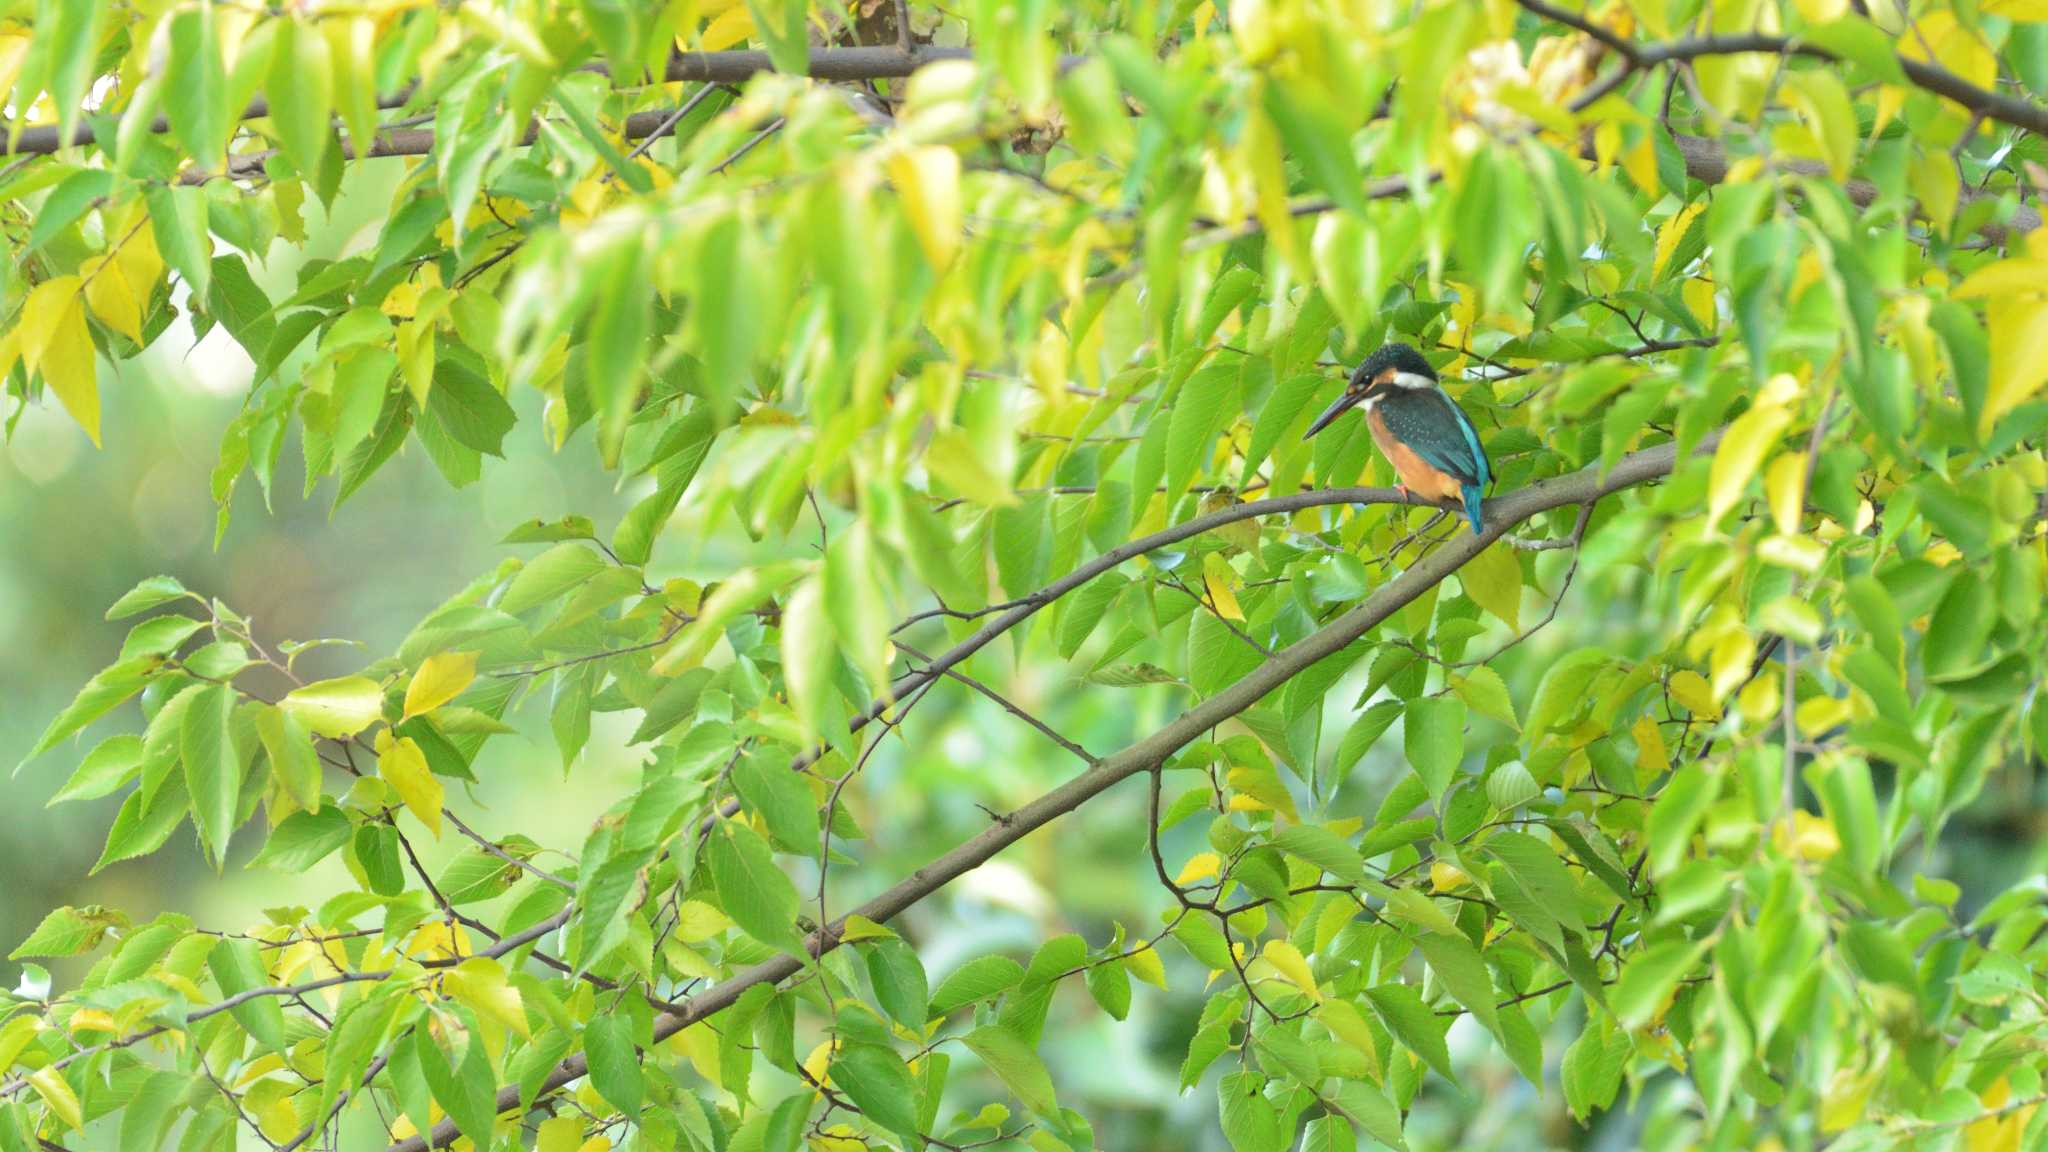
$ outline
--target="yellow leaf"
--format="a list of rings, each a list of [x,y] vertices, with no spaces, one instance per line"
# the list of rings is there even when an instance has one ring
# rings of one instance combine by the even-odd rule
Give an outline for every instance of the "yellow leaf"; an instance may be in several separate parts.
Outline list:
[[[1201,852],[1190,858],[1176,879],[1176,885],[1183,887],[1192,885],[1203,880],[1219,878],[1222,859],[1214,852]]]
[[[1262,951],[1262,957],[1286,978],[1314,1001],[1319,1003],[1324,1001],[1309,964],[1300,951],[1290,942],[1275,939],[1267,941]]]
[[[2048,22],[2048,0],[1981,0],[1977,8],[1981,15],[1999,16],[2018,23]]]
[[[896,153],[887,160],[885,166],[890,180],[898,192],[918,240],[933,267],[942,271],[949,266],[958,250],[962,234],[962,218],[959,156],[951,148],[929,145]]]
[[[1163,990],[1168,987],[1165,971],[1160,957],[1150,944],[1142,944],[1129,954],[1124,961],[1126,970],[1132,975]]]
[[[1226,775],[1226,782],[1238,795],[1232,796],[1230,802],[1233,810],[1250,811],[1272,810],[1298,823],[1299,816],[1292,796],[1271,765],[1255,767],[1242,766],[1230,768]]]
[[[424,959],[446,960],[467,957],[472,951],[466,929],[459,924],[436,918],[421,926],[414,934],[410,942],[412,954]]]
[[[601,1133],[591,1137],[578,1148],[576,1152],[609,1152],[613,1147],[613,1143],[607,1135]]]
[[[378,772],[396,791],[408,810],[438,838],[441,832],[441,808],[444,796],[443,786],[430,770],[423,752],[410,737],[396,739],[379,752]]]
[[[1760,403],[1732,422],[1715,453],[1709,476],[1709,524],[1716,525],[1739,500],[1768,452],[1789,424],[1791,417],[1782,406]]]
[[[1704,719],[1714,719],[1721,714],[1711,688],[1706,679],[1699,673],[1688,669],[1679,671],[1672,675],[1667,686],[1672,698],[1694,715]]]
[[[700,51],[719,51],[744,42],[751,37],[754,31],[754,24],[750,12],[744,4],[737,4],[723,11],[707,25],[700,36]]]
[[[1954,14],[1946,9],[1933,9],[1920,15],[1915,22],[1914,34],[1901,37],[1898,44],[1900,55],[1917,61],[1935,63],[1960,76],[1980,88],[1993,88],[1997,80],[1997,59],[1989,46],[1975,30],[1959,23]]]
[[[1470,877],[1462,870],[1441,860],[1431,862],[1430,877],[1433,892],[1453,891],[1471,882]]]
[[[30,1084],[47,1105],[50,1113],[62,1121],[68,1128],[76,1129],[82,1126],[82,1111],[76,1093],[62,1075],[61,1070],[53,1066],[46,1066],[30,1074],[28,1078]]]
[[[2033,396],[2048,382],[2048,296],[1993,297],[1987,309],[1990,344],[1989,381],[1977,431],[1980,438],[1988,438],[1995,422]]]
[[[1766,472],[1765,489],[1773,517],[1779,531],[1787,535],[1795,535],[1800,531],[1803,515],[1806,457],[1803,452],[1783,454],[1774,460]]]
[[[846,917],[841,937],[842,942],[856,942],[869,939],[892,939],[897,937],[897,933],[882,924],[866,917],[855,914],[850,914]]]
[[[1204,581],[1210,607],[1220,618],[1243,622],[1246,618],[1232,590],[1232,582],[1236,575],[1219,553],[1211,552],[1204,559]]]
[[[18,327],[20,356],[31,375],[40,372],[44,382],[87,433],[97,447],[100,442],[100,412],[93,347],[87,326],[80,277],[71,275],[50,279],[32,290],[22,305]]]
[[[111,1014],[104,1010],[95,1008],[80,1008],[72,1014],[66,1025],[67,1029],[74,1034],[83,1031],[96,1031],[112,1033],[118,1033],[122,1030]]]
[[[1748,679],[1755,652],[1755,640],[1749,633],[1740,629],[1731,629],[1713,647],[1710,658],[1711,683],[1713,699],[1718,702],[1724,700]]]
[[[1978,267],[1961,280],[1949,293],[1955,299],[1996,298],[2014,295],[2048,295],[2048,261],[2030,254],[1994,262]]]
[[[456,698],[474,680],[478,655],[473,652],[449,652],[436,654],[426,659],[410,681],[405,695],[404,716],[408,718],[426,713]]]
[[[1620,155],[1621,163],[1628,176],[1646,195],[1661,196],[1663,191],[1657,172],[1653,134],[1644,131],[1638,144]]]
[[[84,262],[80,267],[86,302],[92,313],[108,326],[139,345],[143,342],[141,327],[142,313],[138,293],[129,285],[126,273],[119,262],[106,256],[96,256]]]
[[[1817,862],[1827,860],[1840,851],[1841,843],[1835,828],[1828,820],[1804,810],[1794,810],[1789,832],[1784,824],[1779,825],[1774,838],[1778,850],[1801,860]]]
[[[1658,231],[1653,266],[1653,278],[1661,278],[1664,273],[1664,266],[1674,252],[1695,218],[1705,209],[1706,202],[1702,200],[1688,205],[1668,220]]]
[[[1632,735],[1637,746],[1636,766],[1640,780],[1654,780],[1669,768],[1669,753],[1656,718],[1646,714],[1636,721],[1632,729]]]

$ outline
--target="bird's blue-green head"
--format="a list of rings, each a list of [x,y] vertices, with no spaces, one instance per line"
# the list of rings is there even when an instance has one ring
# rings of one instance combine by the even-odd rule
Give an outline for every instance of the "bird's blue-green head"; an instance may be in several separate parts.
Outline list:
[[[1415,388],[1436,387],[1438,379],[1435,371],[1416,349],[1407,344],[1395,342],[1382,346],[1360,364],[1350,377],[1345,391],[1311,423],[1304,435],[1304,439],[1314,436],[1335,421],[1340,415],[1386,389],[1402,387]]]

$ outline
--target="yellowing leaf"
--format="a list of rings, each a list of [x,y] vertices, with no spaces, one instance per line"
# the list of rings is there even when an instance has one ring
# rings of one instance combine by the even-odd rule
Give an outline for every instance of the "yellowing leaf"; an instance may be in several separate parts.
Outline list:
[[[1430,868],[1430,878],[1433,891],[1441,892],[1453,891],[1471,882],[1470,876],[1460,869],[1441,860],[1432,861]]]
[[[32,290],[22,304],[18,328],[20,355],[30,374],[41,374],[43,381],[96,444],[100,442],[100,412],[93,347],[87,326],[80,276],[70,275],[49,279]]]
[[[986,506],[1009,506],[1018,502],[1006,479],[993,474],[967,434],[958,428],[935,435],[926,451],[924,461],[927,469],[960,496]]]
[[[1156,950],[1149,944],[1142,944],[1129,954],[1124,960],[1125,966],[1131,975],[1162,989],[1168,988],[1164,966]]]
[[[580,1116],[557,1116],[544,1121],[539,1126],[537,1133],[536,1152],[578,1152],[583,1140],[584,1122]]]
[[[890,156],[885,165],[890,180],[897,190],[921,247],[934,268],[942,271],[950,265],[958,251],[962,234],[962,218],[959,157],[952,149],[939,146],[913,148]]]
[[[1277,939],[1267,941],[1262,951],[1262,958],[1314,1001],[1321,1003],[1323,998],[1307,960],[1292,943]]]
[[[1497,541],[1472,558],[1457,574],[1467,595],[1483,609],[1507,623],[1511,629],[1519,629],[1519,612],[1523,586],[1522,570],[1512,545],[1504,541]]]
[[[29,1075],[28,1081],[48,1107],[49,1111],[71,1129],[82,1127],[82,1111],[78,1097],[57,1067],[47,1065]]]
[[[1243,622],[1246,618],[1235,596],[1231,586],[1236,575],[1219,553],[1211,552],[1204,558],[1204,582],[1210,606],[1220,618]]]
[[[379,751],[377,773],[393,787],[408,810],[438,838],[441,832],[441,809],[444,796],[443,784],[430,771],[423,751],[410,737],[393,740]]]
[[[1934,9],[1917,16],[1912,34],[1899,37],[1898,45],[1900,55],[1909,59],[1937,64],[1980,88],[1993,88],[1997,80],[1997,59],[1989,46],[1975,30],[1960,24],[1953,13],[1944,9]]]
[[[427,658],[409,683],[405,696],[404,715],[408,718],[428,712],[454,699],[474,680],[478,655],[473,652],[443,652]]]
[[[311,731],[320,736],[336,739],[350,737],[366,728],[382,716],[383,694],[377,682],[360,675],[318,682],[293,690],[278,705],[292,713]]]
[[[1782,406],[1759,403],[1732,422],[1715,453],[1709,476],[1709,523],[1717,525],[1742,497],[1750,480],[1755,476],[1765,456],[1789,424],[1791,417]]]
[[[494,958],[477,956],[465,960],[443,978],[443,988],[451,997],[480,1014],[497,1020],[523,1036],[531,1035],[520,992],[509,984],[504,966]]]
[[[1221,859],[1215,852],[1201,852],[1190,858],[1176,879],[1176,885],[1186,887],[1204,880],[1215,879],[1220,876]]]
[[[677,905],[675,935],[685,943],[695,943],[719,935],[732,927],[732,922],[718,909],[702,901],[690,900]]]
[[[1811,69],[1791,73],[1786,76],[1781,90],[1783,100],[1800,118],[1820,146],[1831,175],[1838,180],[1846,178],[1853,166],[1858,140],[1856,119],[1847,90],[1834,71],[1827,69]]]

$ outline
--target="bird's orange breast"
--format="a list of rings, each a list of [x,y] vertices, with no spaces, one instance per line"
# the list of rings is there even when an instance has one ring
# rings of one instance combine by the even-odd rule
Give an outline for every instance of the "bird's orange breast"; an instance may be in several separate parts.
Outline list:
[[[1369,409],[1366,415],[1368,425],[1375,443],[1383,454],[1392,464],[1403,485],[1416,494],[1431,499],[1460,499],[1462,492],[1461,484],[1456,477],[1430,464],[1391,433],[1376,409]]]

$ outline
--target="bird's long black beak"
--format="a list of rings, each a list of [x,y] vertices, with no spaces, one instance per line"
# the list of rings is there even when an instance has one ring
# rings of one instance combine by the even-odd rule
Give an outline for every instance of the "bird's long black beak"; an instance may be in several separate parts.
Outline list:
[[[1365,396],[1364,390],[1347,389],[1313,421],[1304,434],[1304,440],[1313,437],[1333,422],[1342,414],[1360,402]]]

